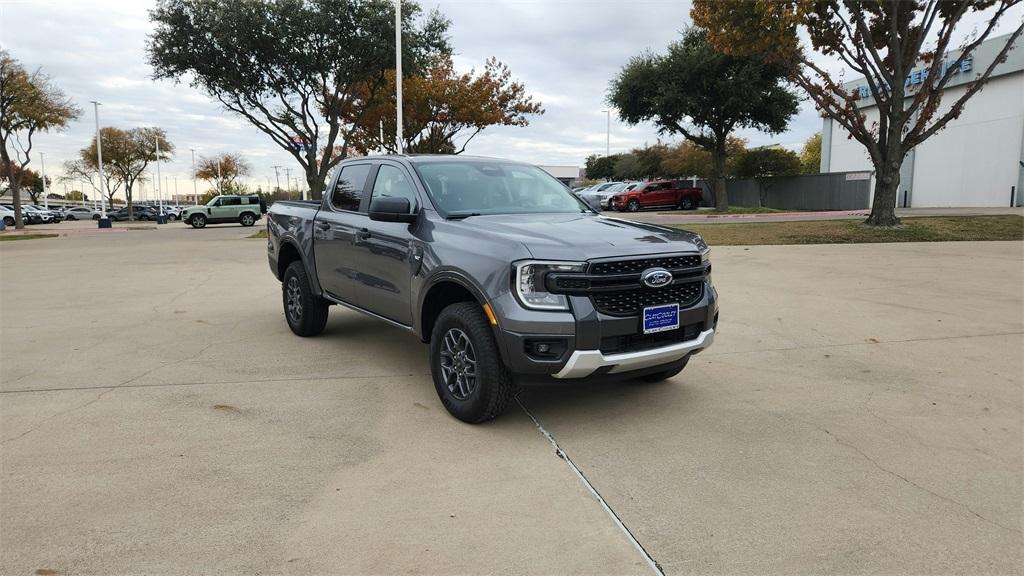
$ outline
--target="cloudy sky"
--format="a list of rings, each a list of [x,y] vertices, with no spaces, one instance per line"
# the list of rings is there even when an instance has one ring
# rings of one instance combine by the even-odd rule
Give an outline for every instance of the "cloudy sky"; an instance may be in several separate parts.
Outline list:
[[[452,20],[451,32],[457,67],[478,69],[489,56],[504,61],[547,111],[524,128],[489,128],[472,142],[467,153],[511,158],[540,164],[581,165],[587,155],[605,151],[606,124],[604,99],[609,80],[632,56],[646,49],[662,51],[689,22],[690,2],[649,0],[420,0],[424,8],[436,7]],[[191,147],[200,155],[240,151],[254,167],[251,183],[265,185],[274,178],[273,165],[290,166],[293,180],[301,171],[294,159],[271,142],[268,137],[230,113],[223,111],[211,98],[186,85],[152,81],[143,46],[151,29],[147,14],[153,3],[145,0],[0,0],[0,45],[30,69],[41,67],[87,112],[64,133],[39,138],[39,150],[45,152],[48,176],[89,142],[95,131],[91,100],[101,101],[100,123],[124,128],[155,125],[165,128],[177,148],[176,158],[162,168],[171,189],[190,193]],[[770,136],[753,132],[740,133],[754,145],[777,143],[795,149],[822,126],[811,105],[805,101],[786,134]],[[610,139],[612,153],[657,141],[657,132],[650,125],[627,126],[612,116]]]

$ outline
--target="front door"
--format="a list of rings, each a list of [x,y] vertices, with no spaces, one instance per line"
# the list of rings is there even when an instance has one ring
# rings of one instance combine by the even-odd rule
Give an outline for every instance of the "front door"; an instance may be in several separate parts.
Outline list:
[[[372,165],[368,163],[344,165],[341,169],[327,198],[313,223],[314,244],[314,262],[321,287],[333,297],[354,305],[361,306],[359,295],[360,269],[355,257],[357,236],[367,227],[369,220],[361,206],[364,191]]]
[[[671,194],[670,190],[671,186],[668,182],[651,183],[644,191],[641,202],[644,206],[649,207],[668,205],[672,203],[670,199]]]
[[[412,325],[412,300],[410,292],[412,275],[422,253],[411,231],[415,224],[392,222],[368,221],[368,233],[357,239],[358,252],[357,257],[361,274],[361,306],[374,313],[405,325]],[[367,208],[377,199],[389,197],[403,197],[409,200],[411,213],[418,211],[420,204],[411,175],[399,164],[383,163],[379,167],[371,190]]]
[[[218,206],[212,208],[211,221],[224,222],[236,221],[241,203],[241,198],[237,196],[224,196],[220,198]]]

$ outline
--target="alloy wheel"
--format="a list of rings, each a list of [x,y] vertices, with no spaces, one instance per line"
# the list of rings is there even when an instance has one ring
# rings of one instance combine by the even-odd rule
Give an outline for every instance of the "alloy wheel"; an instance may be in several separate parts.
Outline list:
[[[445,333],[440,352],[440,368],[444,382],[452,396],[457,400],[463,401],[468,399],[475,391],[477,383],[476,356],[472,343],[466,333],[457,328],[451,328]]]
[[[302,296],[298,278],[292,275],[288,280],[286,287],[286,292],[287,300],[286,307],[289,318],[293,323],[298,324],[302,318]]]

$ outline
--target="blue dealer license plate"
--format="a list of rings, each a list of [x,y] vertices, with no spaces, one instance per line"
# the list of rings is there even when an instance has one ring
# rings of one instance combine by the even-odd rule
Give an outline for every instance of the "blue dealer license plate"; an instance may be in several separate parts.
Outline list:
[[[649,307],[643,309],[643,333],[646,334],[671,330],[679,328],[679,304],[664,305]]]

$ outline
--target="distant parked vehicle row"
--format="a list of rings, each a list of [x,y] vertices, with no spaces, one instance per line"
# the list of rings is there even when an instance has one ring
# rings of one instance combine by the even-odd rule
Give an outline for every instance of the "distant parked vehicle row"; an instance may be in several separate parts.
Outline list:
[[[62,210],[58,208],[47,208],[36,205],[26,204],[21,206],[23,219],[26,224],[43,224],[60,222],[64,220],[64,215]],[[13,226],[15,222],[13,206],[9,204],[4,204],[2,212],[4,223],[8,226]]]
[[[703,192],[701,188],[690,186],[686,181],[662,180],[654,180],[645,182],[606,182],[576,191],[576,195],[592,206],[605,210],[628,211],[632,212],[650,208],[665,208],[691,210],[699,207],[703,197]]]

